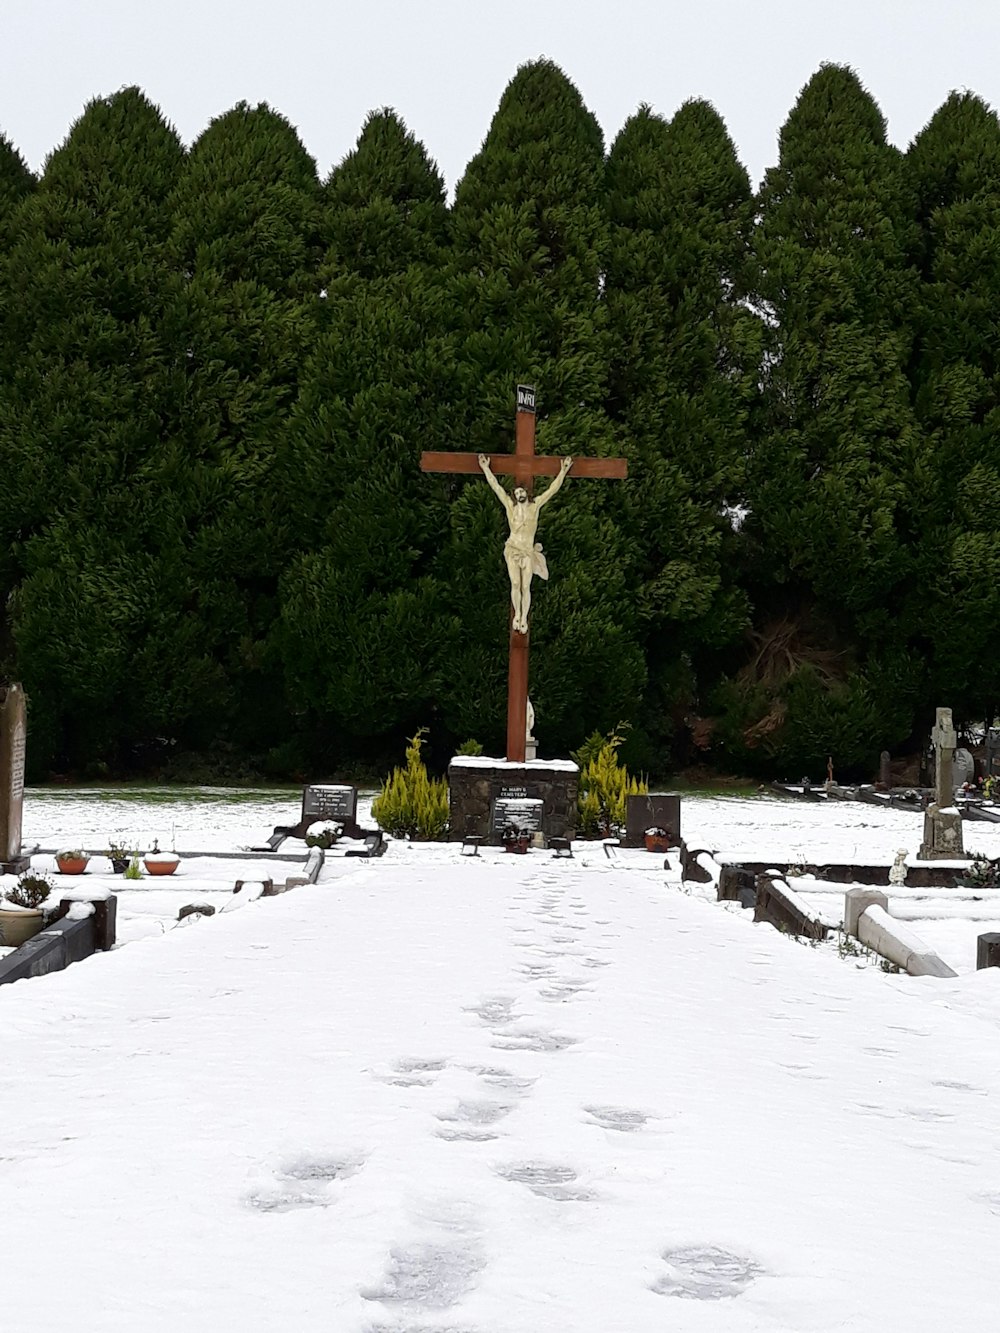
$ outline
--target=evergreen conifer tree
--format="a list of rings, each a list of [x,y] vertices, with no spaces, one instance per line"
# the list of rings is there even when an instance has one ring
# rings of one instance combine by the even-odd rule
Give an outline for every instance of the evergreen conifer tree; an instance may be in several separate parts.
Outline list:
[[[649,725],[657,736],[670,735],[672,714],[688,712],[696,701],[698,658],[737,636],[746,624],[745,598],[738,587],[731,514],[739,510],[747,445],[747,415],[757,371],[758,322],[739,304],[751,214],[751,186],[720,116],[705,102],[688,102],[668,124],[644,106],[624,125],[609,154],[607,169],[611,240],[605,287],[612,341],[609,409],[629,450],[631,471],[622,518],[639,547],[636,575],[651,689]]]
[[[729,736],[738,752],[743,743],[781,766],[801,763],[809,750],[814,767],[830,752],[842,772],[850,764],[870,764],[881,747],[908,735],[921,672],[895,612],[918,535],[910,530],[907,490],[920,449],[906,374],[911,347],[915,289],[913,213],[899,152],[887,143],[883,116],[854,73],[844,67],[825,66],[807,83],[780,134],[780,163],[765,176],[753,246],[753,296],[767,327],[763,376],[763,403],[749,475],[747,536],[757,547],[753,586],[757,620],[751,658],[729,698],[739,736]]]
[[[946,699],[962,718],[991,719],[1000,711],[1000,586],[995,576],[1000,550],[993,500],[1000,490],[1000,322],[997,315],[1000,286],[1000,122],[993,110],[972,93],[953,93],[912,144],[906,159],[921,224],[921,277],[918,332],[912,371],[917,412],[924,432],[925,454],[913,478],[912,497],[921,534],[912,597],[921,646],[926,647],[932,667],[926,704]]]
[[[0,226],[24,197],[30,193],[37,183],[21,155],[6,136],[0,134]]]
[[[454,391],[448,437],[459,448],[485,452],[512,452],[515,383],[534,383],[538,394],[537,451],[549,455],[613,455],[616,441],[605,411],[609,346],[601,290],[608,245],[602,133],[574,86],[554,64],[543,60],[522,67],[504,93],[484,143],[457,187],[449,299],[455,343]],[[571,480],[544,517],[539,536],[551,558],[554,578],[532,605],[532,692],[545,745],[552,752],[575,743],[596,727],[605,730],[638,712],[645,676],[629,576],[632,551],[614,516],[619,503],[610,493],[618,483]],[[504,733],[509,586],[501,552],[505,526],[495,499],[481,480],[453,486],[452,533],[437,568],[454,616],[445,628],[454,677],[446,721],[454,736],[476,735],[496,749]]]
[[[348,274],[374,279],[401,273],[414,264],[435,264],[447,239],[448,219],[443,180],[421,144],[414,139],[399,116],[389,107],[368,115],[355,148],[331,173],[324,190],[324,236],[328,243],[327,270],[332,282]]]
[[[174,223],[171,240],[175,262],[183,277],[171,313],[174,344],[182,360],[184,404],[180,431],[163,480],[174,498],[171,519],[174,560],[187,571],[197,612],[202,654],[217,664],[223,686],[210,726],[189,741],[198,748],[219,737],[246,753],[262,754],[283,735],[287,721],[281,706],[282,663],[270,654],[269,637],[278,612],[277,583],[294,539],[287,510],[286,478],[279,467],[281,434],[297,393],[302,364],[313,343],[319,303],[320,201],[315,165],[287,120],[268,107],[240,104],[211,123],[193,146],[171,203]]]
[[[90,102],[63,145],[49,159],[37,190],[26,194],[7,220],[8,246],[0,258],[3,321],[0,342],[0,446],[4,462],[4,485],[0,490],[0,549],[6,554],[4,601],[9,610],[19,672],[32,696],[32,756],[35,764],[110,760],[173,712],[159,688],[170,669],[168,648],[156,662],[145,661],[155,583],[156,497],[151,488],[163,431],[176,409],[162,326],[170,271],[165,246],[170,221],[167,200],[181,169],[184,154],[175,132],[137,89]],[[13,178],[21,191],[27,183],[15,163]]]
[[[447,521],[447,510],[417,468],[421,449],[432,447],[446,429],[447,395],[441,394],[443,299],[438,275],[448,226],[443,181],[435,165],[393,112],[386,110],[368,117],[355,150],[332,173],[325,187],[324,229],[329,239],[318,344],[303,371],[301,391],[285,437],[284,468],[299,549],[282,578],[282,615],[276,632],[292,698],[301,717],[306,754],[348,759],[382,746],[386,755],[395,751],[401,733],[433,721],[440,687],[435,588],[428,566]]]

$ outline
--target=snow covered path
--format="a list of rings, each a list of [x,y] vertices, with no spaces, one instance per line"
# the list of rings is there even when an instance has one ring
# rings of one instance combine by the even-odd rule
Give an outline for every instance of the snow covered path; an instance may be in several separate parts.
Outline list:
[[[631,857],[622,869],[594,856],[460,859],[456,851],[395,846],[380,863],[7,989],[0,999],[0,1224],[4,1326],[25,1333],[71,1328],[76,1333],[286,1333],[608,1333],[959,1329],[992,1326],[1000,1288],[1000,1154],[996,1131],[1000,973],[993,971],[946,984],[889,977],[816,952],[666,884],[658,858]]]

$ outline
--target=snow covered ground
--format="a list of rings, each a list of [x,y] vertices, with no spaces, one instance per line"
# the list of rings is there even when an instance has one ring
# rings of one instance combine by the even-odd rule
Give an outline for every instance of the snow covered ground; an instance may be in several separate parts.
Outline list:
[[[0,1239],[3,1327],[31,1333],[70,1328],[77,1333],[273,1333],[660,1333],[962,1330],[993,1327],[1000,1290],[1000,1152],[996,1132],[1000,970],[943,982],[888,975],[804,946],[685,891],[657,857],[631,852],[612,863],[593,845],[569,861],[538,852],[524,858],[395,844],[381,861],[342,863],[319,883],[0,990]],[[684,802],[685,833],[692,841],[778,858],[780,839],[812,860],[819,842],[894,851],[919,839],[851,807],[824,823],[806,804],[726,800]],[[262,795],[252,825],[210,807],[213,837],[250,844],[286,818]],[[62,842],[57,815],[29,793],[25,836]],[[184,827],[205,843],[196,803]]]

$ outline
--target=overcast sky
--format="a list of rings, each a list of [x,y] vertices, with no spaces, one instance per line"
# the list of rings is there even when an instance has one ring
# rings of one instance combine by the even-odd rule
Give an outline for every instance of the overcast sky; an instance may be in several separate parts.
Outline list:
[[[235,101],[268,102],[293,123],[324,174],[351,149],[369,109],[392,105],[426,147],[452,189],[486,133],[502,92],[520,64],[543,55],[553,59],[577,85],[610,141],[641,102],[668,117],[690,96],[708,98],[720,112],[755,183],[777,156],[776,135],[803,84],[823,61],[846,62],[856,69],[886,114],[891,140],[905,147],[953,88],[974,90],[994,106],[1000,99],[1000,0],[616,0],[508,0],[502,4],[472,0],[27,0],[0,0],[0,128],[37,170],[91,98],[136,83],[160,106],[187,144]]]

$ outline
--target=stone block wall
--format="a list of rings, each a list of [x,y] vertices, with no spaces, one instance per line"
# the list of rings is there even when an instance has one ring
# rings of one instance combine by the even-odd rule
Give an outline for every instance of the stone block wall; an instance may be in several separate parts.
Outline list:
[[[491,815],[494,801],[511,790],[520,790],[530,799],[540,799],[543,803],[542,830],[547,844],[552,838],[574,838],[576,830],[579,769],[568,762],[529,761],[522,765],[484,758],[471,762],[467,759],[450,763],[448,772],[450,803],[450,839],[460,841],[467,836],[478,836],[497,846],[500,839],[494,834]]]

